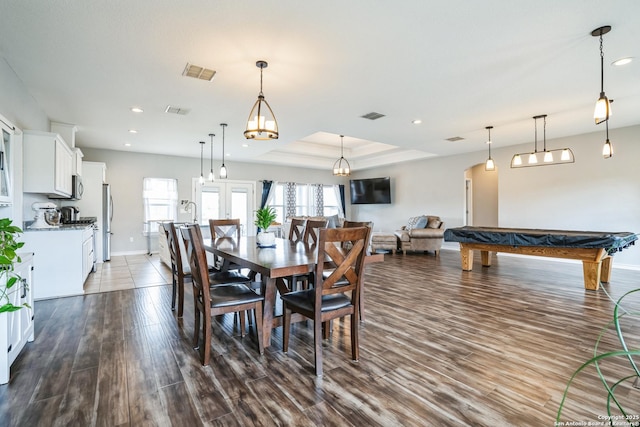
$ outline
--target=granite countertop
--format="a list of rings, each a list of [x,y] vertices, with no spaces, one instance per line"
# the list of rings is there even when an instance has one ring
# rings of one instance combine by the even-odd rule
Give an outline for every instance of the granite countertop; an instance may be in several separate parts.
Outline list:
[[[26,232],[60,231],[83,230],[87,228],[92,226],[92,224],[63,224],[55,227],[47,228],[43,228],[33,229],[29,228],[31,221],[23,223],[23,231]]]

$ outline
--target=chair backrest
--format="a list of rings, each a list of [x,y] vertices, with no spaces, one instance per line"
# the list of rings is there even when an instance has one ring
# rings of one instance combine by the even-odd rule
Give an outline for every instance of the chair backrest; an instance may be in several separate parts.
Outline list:
[[[303,242],[314,245],[318,243],[319,239],[319,230],[327,227],[328,220],[324,219],[324,220],[306,220],[305,230],[303,238]]]
[[[344,228],[321,229],[319,235],[317,262],[315,272],[316,283],[315,288],[315,303],[319,306],[323,295],[351,292],[351,300],[357,311],[358,309],[359,295],[364,273],[364,259],[367,247],[367,240],[371,229],[367,227]],[[325,268],[331,268],[331,273],[324,277],[323,272]],[[345,241],[351,244],[345,245]]]
[[[305,227],[307,220],[298,218],[291,218],[291,224],[289,232],[288,240],[296,242],[303,240],[304,236]]]
[[[370,243],[371,234],[373,229],[373,222],[371,221],[353,221],[345,220],[343,223],[343,228],[366,227],[370,228],[369,229],[369,234],[367,238],[367,250],[368,252],[368,247]],[[348,245],[348,243],[344,243],[343,245]]]
[[[180,227],[181,234],[185,243],[186,253],[191,272],[194,291],[202,300],[205,307],[210,306],[209,282],[208,265],[206,255],[203,244],[201,232],[198,225],[191,224]],[[203,292],[206,288],[207,292]]]
[[[174,222],[164,222],[162,225],[165,231],[167,238],[168,246],[173,268],[173,274],[181,274],[186,275],[190,274],[191,270],[186,260],[182,259],[185,252],[183,252],[184,244],[182,246],[175,226]]]
[[[240,239],[241,234],[241,230],[240,219],[210,219],[209,224],[211,232],[211,238],[215,241],[219,239],[231,239],[237,241]]]

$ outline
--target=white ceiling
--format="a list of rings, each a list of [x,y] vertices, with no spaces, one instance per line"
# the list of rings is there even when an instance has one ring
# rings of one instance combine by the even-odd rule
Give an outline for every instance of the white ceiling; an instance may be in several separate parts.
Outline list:
[[[592,110],[600,91],[599,42],[590,32],[601,25],[612,25],[612,31],[604,36],[605,93],[615,100],[610,128],[640,124],[640,2],[636,0],[442,1],[327,0],[313,3],[296,0],[229,1],[159,0],[3,0],[0,16],[0,52],[52,121],[78,125],[77,146],[199,157],[201,140],[209,143],[209,133],[216,133],[216,159],[221,158],[221,123],[227,123],[225,145],[229,161],[264,162],[329,169],[340,154],[340,134],[344,135],[344,154],[355,170],[420,158],[486,150],[486,125],[492,125],[494,148],[534,141],[533,115],[547,114],[547,139],[602,130],[593,123]],[[270,63],[264,71],[264,94],[279,121],[280,137],[277,141],[246,141],[243,136],[246,119],[259,91],[260,70],[254,65],[259,58]],[[214,69],[217,73],[212,83],[181,76],[187,62]],[[622,67],[611,66],[613,60],[632,55],[636,61]],[[186,116],[164,113],[168,105],[190,110]],[[374,121],[360,117],[373,111],[386,116]],[[144,108],[142,115],[130,112],[133,105]],[[445,140],[456,135],[465,139],[454,143]]]

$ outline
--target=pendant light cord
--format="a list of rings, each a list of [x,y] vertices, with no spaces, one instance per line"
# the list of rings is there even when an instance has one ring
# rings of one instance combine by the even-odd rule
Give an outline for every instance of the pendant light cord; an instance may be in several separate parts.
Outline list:
[[[604,78],[604,64],[603,43],[603,36],[602,31],[601,29],[599,38],[600,42],[600,49],[601,69],[601,96],[603,96],[604,92],[604,88],[603,84]]]

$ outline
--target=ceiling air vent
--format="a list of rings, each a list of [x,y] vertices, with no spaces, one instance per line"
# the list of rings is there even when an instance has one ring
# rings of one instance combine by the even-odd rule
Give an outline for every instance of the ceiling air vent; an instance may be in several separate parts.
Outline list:
[[[168,104],[164,112],[168,113],[182,115],[186,115],[191,111],[188,109],[182,108],[169,105]]]
[[[375,112],[371,112],[367,114],[366,114],[360,117],[371,120],[375,120],[385,116],[386,115],[379,113]]]
[[[451,142],[455,142],[460,141],[465,139],[462,137],[457,136],[455,137],[447,138],[446,140]]]
[[[217,71],[187,63],[182,75],[208,81],[212,81]]]

